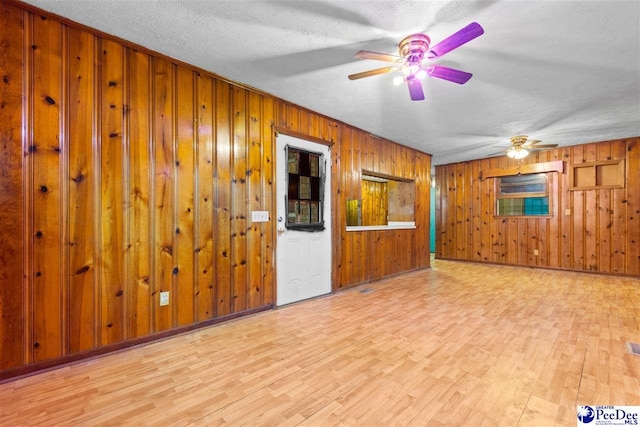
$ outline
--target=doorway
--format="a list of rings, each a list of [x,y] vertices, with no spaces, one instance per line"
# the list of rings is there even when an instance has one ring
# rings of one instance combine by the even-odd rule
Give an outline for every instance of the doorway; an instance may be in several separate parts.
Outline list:
[[[331,286],[331,171],[330,150],[328,146],[296,138],[278,133],[276,150],[277,242],[276,260],[277,276],[277,292],[276,305],[279,306],[330,293]]]

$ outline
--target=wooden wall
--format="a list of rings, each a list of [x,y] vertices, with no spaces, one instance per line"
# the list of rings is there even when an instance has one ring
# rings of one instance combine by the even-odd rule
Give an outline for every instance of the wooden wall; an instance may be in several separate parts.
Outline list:
[[[334,197],[332,212],[334,223],[332,236],[334,249],[332,263],[332,282],[334,290],[344,289],[394,274],[429,267],[429,201],[431,156],[382,139],[355,128],[336,122],[310,111],[296,107],[281,100],[278,104],[277,126],[281,129],[330,143],[338,141],[332,148],[332,189]],[[361,175],[363,170],[392,177],[414,180],[416,189],[415,214],[416,229],[346,232],[346,200],[362,199]]]
[[[274,126],[333,144],[333,194],[339,194],[334,205],[334,239],[333,286],[335,290],[403,271],[428,266],[428,202],[430,156],[375,138],[359,130],[227,80],[10,0],[0,0],[0,204],[0,379],[25,372],[16,368],[63,362],[73,355],[82,355],[218,319],[271,307],[274,302],[275,224],[250,222],[250,210],[268,210],[274,215]],[[360,171],[364,168],[415,179],[420,193],[418,230],[368,234],[345,234],[345,200],[360,195]],[[159,291],[170,291],[170,306],[159,307]]]
[[[640,276],[640,137],[631,139],[592,143],[531,154],[522,161],[527,164],[557,160],[565,161],[565,173],[551,173],[551,199],[553,215],[549,218],[494,218],[494,179],[479,179],[482,171],[490,168],[511,166],[518,162],[504,157],[479,160],[436,167],[436,257],[440,258],[607,273]],[[570,191],[570,165],[588,162],[625,159],[626,186],[622,189],[599,189]],[[534,249],[538,250],[538,256],[534,255]]]

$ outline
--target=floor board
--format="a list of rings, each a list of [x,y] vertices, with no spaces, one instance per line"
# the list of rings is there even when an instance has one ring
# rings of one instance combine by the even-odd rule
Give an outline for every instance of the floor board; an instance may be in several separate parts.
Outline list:
[[[404,275],[327,297],[299,303],[0,385],[0,425],[240,425],[317,426],[321,425],[524,426],[576,425],[576,405],[640,405],[640,357],[627,354],[626,341],[640,342],[640,279],[435,260],[432,269]]]

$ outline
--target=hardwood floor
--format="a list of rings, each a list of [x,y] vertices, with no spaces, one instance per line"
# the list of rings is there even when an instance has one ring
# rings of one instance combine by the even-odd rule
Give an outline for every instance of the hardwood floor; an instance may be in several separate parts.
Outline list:
[[[640,357],[626,353],[626,341],[640,342],[640,279],[435,260],[433,268],[376,283],[331,296],[297,304],[0,385],[0,425],[302,425],[412,425],[525,426],[576,425],[576,405],[640,405]]]

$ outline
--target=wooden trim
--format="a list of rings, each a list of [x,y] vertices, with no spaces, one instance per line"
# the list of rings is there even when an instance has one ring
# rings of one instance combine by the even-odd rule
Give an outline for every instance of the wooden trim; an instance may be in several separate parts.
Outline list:
[[[82,361],[90,358],[94,358],[128,348],[171,337],[195,330],[203,328],[272,309],[275,307],[272,303],[264,306],[215,318],[192,324],[128,340],[106,345],[105,346],[82,352],[69,354],[53,359],[44,360],[44,361],[0,371],[0,384],[59,368],[64,366]]]
[[[340,287],[336,290],[332,290],[332,293],[344,292],[349,291],[362,286],[371,284],[383,281],[400,276],[413,273],[424,270],[431,269],[431,265],[423,267],[419,267],[412,269],[395,273],[391,273],[384,276],[366,280],[351,284],[347,287]],[[391,231],[397,231],[403,229],[388,229]],[[385,230],[369,230],[372,231],[387,231]]]
[[[404,178],[399,176],[386,174],[368,170],[364,169],[362,169],[362,175],[366,175],[380,178],[402,182],[415,182],[415,179]]]
[[[556,172],[563,173],[564,169],[564,162],[560,160],[556,161],[546,162],[531,164],[524,164],[507,167],[495,168],[488,169],[480,172],[480,179],[483,180],[487,178],[515,175],[540,173],[545,172]]]
[[[629,275],[623,272],[607,272],[601,271],[579,270],[571,268],[567,268],[542,265],[533,266],[520,264],[508,264],[496,262],[468,259],[462,259],[443,256],[436,256],[435,259],[445,261],[452,262],[469,263],[489,265],[500,267],[531,269],[535,270],[536,269],[556,271],[564,271],[591,276],[604,275],[602,276],[625,277],[629,277]],[[524,218],[522,217],[499,217],[502,218]],[[539,217],[524,217],[527,218],[541,218]]]
[[[332,147],[335,143],[334,141],[330,141],[319,138],[306,134],[299,132],[293,131],[280,126],[274,125],[274,129],[276,138],[277,138],[278,134],[281,134],[307,141],[316,143],[327,146]]]

